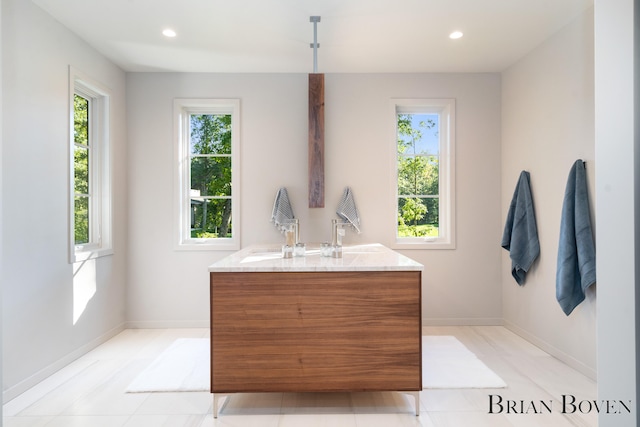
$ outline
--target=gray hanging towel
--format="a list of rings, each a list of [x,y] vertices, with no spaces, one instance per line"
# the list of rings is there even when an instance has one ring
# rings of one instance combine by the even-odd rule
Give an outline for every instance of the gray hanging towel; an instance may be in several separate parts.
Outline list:
[[[273,207],[272,211],[271,222],[273,222],[278,229],[282,229],[282,226],[287,224],[291,222],[295,217],[293,211],[286,188],[282,187],[278,191],[275,198]]]
[[[558,253],[556,279],[556,297],[562,309],[567,316],[585,299],[585,290],[596,281],[596,266],[595,247],[591,225],[585,168],[582,160],[577,160],[570,171],[565,192],[561,217],[559,246]]]
[[[532,196],[530,189],[530,176],[528,172],[522,170],[514,192],[507,216],[501,246],[505,249],[510,252],[510,258],[512,262],[512,275],[519,285],[524,285],[526,274],[535,260],[539,256],[540,250]]]
[[[342,197],[338,204],[336,214],[343,220],[350,223],[359,234],[360,232],[360,218],[358,210],[356,206],[352,191],[349,187],[346,187]]]

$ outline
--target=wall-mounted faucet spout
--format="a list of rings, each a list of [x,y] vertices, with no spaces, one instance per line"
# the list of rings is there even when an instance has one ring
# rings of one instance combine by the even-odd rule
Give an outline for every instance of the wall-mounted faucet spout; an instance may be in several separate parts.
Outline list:
[[[299,243],[299,219],[290,219],[287,223],[283,225],[283,230],[285,235],[286,245],[290,246],[294,246],[295,244]]]
[[[332,246],[342,246],[342,239],[345,234],[344,226],[352,226],[348,221],[341,221],[337,219],[331,219],[332,229]]]

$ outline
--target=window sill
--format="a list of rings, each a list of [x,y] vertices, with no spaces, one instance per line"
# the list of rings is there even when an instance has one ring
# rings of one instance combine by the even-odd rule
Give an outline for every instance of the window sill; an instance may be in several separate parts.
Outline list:
[[[113,255],[114,251],[110,248],[106,249],[97,249],[91,250],[93,249],[80,250],[76,251],[72,256],[71,263],[81,262],[92,259],[96,259],[101,257]]]
[[[408,239],[398,240],[391,245],[391,249],[408,250],[449,250],[456,249],[455,243],[451,242],[434,240],[430,240],[419,238],[414,239]]]
[[[235,251],[240,249],[240,244],[234,241],[228,242],[224,242],[207,240],[203,239],[204,240],[190,240],[179,244],[175,246],[175,251]]]

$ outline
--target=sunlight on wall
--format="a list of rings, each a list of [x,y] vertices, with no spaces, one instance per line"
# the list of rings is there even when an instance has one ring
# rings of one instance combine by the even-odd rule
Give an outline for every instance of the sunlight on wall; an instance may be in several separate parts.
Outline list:
[[[74,264],[73,285],[73,324],[75,325],[85,310],[90,300],[92,299],[96,292],[96,259],[90,259],[79,263]]]

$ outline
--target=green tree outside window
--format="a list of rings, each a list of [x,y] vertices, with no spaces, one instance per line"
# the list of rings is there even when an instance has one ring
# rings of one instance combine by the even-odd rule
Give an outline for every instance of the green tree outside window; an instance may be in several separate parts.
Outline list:
[[[74,97],[74,170],[74,233],[76,245],[85,244],[90,242],[89,224],[90,214],[89,210],[90,206],[89,155],[90,148],[89,133],[89,100],[77,94]]]
[[[231,120],[232,116],[228,114],[191,114],[190,119],[190,147],[191,213],[191,238],[227,238],[232,237],[232,202],[231,173],[232,169],[231,152],[232,133]]]
[[[397,114],[397,143],[398,199],[397,203],[398,231],[398,237],[439,237],[439,155],[438,132],[439,116],[432,114]]]

